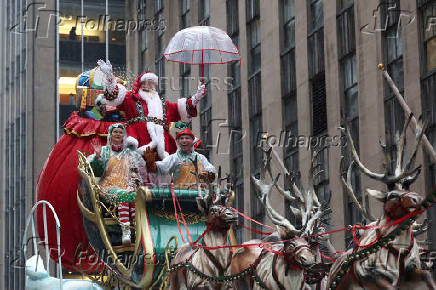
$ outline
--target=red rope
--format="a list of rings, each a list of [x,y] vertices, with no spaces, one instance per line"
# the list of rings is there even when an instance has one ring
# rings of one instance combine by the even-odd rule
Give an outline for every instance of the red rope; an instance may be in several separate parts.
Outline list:
[[[335,259],[323,254],[323,253],[320,252],[320,253],[322,257],[331,261],[334,262],[337,260]]]
[[[358,240],[355,234],[355,229],[362,229],[364,230],[381,228],[386,227],[390,227],[401,223],[410,218],[423,212],[425,210],[421,207],[400,218],[389,224],[384,225],[380,226],[381,225],[365,226],[355,225],[351,228],[353,235],[353,239],[357,246],[363,248],[368,247],[372,245],[378,241],[380,237],[377,237],[376,240],[367,245],[360,245]],[[198,246],[208,250],[212,250],[224,248],[241,248],[257,246],[276,254],[283,255],[283,253],[273,250],[270,248],[264,246],[270,244],[284,243],[296,239],[297,237],[292,238],[292,239],[270,242],[253,243],[249,244],[231,245],[224,245],[211,247],[200,245]],[[201,238],[203,238],[206,232],[210,230],[211,226],[209,226],[197,240],[193,243],[185,220],[182,212],[180,204],[176,196],[175,196],[173,184],[171,182],[171,191],[173,200],[173,204],[175,209],[175,216],[177,223],[178,228],[182,241],[186,243],[182,235],[177,212],[177,208],[176,203],[178,205],[188,238],[191,244],[196,245]],[[347,227],[338,229],[313,235],[307,236],[308,238],[311,237],[322,236],[331,234],[343,231],[350,230],[350,227]],[[232,207],[228,207],[240,215],[249,220],[253,222],[262,226],[270,228],[275,230],[273,227],[263,224],[251,218],[240,212]],[[269,235],[273,233],[268,233],[259,231],[243,226],[245,228],[263,235]],[[336,252],[339,253],[344,253],[342,252]]]
[[[247,247],[251,247],[256,246],[267,249],[264,245],[289,242],[299,237],[294,237],[294,238],[286,240],[277,241],[246,244],[238,245],[226,245],[211,247],[204,247],[205,249],[212,250],[224,248]],[[418,209],[414,211],[401,218],[396,220],[392,223],[381,226],[377,225],[369,226],[356,226],[356,228],[360,228],[365,230],[393,226],[399,224],[408,219],[422,212],[424,209]],[[353,229],[348,227],[343,228],[334,230],[313,235],[307,236],[308,238],[311,237],[321,236],[348,230]],[[341,251],[336,253],[342,253]]]
[[[183,242],[183,243],[187,243],[186,242],[183,237],[181,229],[179,222],[178,213],[177,215],[176,197],[174,191],[173,183],[170,185],[173,202],[174,207],[175,215],[176,220],[179,232],[180,235]],[[183,215],[181,212],[183,220],[185,227],[186,230],[188,234],[188,238],[190,242],[191,244],[192,242],[192,240],[189,234],[189,231],[187,230],[186,223],[183,217]]]
[[[257,224],[262,226],[267,227],[275,231],[277,229],[271,226],[267,225],[266,225],[255,220],[240,212],[234,208],[230,206],[229,207],[229,208],[246,219],[247,219]]]
[[[207,232],[211,229],[212,225],[209,225],[207,229],[203,232],[201,236],[199,236],[199,238],[194,242],[194,246],[196,244],[204,237]]]
[[[265,232],[253,229],[242,224],[238,224],[238,226],[243,227],[243,228],[256,233],[262,235],[270,235],[274,232]]]

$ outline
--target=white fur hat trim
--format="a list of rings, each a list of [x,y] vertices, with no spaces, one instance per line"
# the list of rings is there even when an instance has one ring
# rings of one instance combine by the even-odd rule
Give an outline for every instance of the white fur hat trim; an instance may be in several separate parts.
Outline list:
[[[155,74],[151,72],[147,72],[149,73],[145,73],[141,78],[140,81],[143,82],[147,80],[153,81],[153,82],[157,84],[158,82],[158,76]]]

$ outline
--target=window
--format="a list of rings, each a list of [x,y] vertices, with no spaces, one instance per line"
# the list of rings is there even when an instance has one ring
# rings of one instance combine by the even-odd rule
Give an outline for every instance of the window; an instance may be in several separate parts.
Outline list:
[[[424,70],[428,72],[436,69],[436,26],[435,22],[436,8],[436,0],[419,0],[419,4],[421,12],[422,17],[422,21],[423,27],[422,26],[424,44],[423,45],[424,50],[423,53],[424,62],[423,66]]]
[[[323,5],[322,0],[311,0],[309,3],[309,11],[308,24],[310,32],[308,36],[308,58],[309,70],[310,92],[312,107],[312,133],[314,136],[324,134],[327,129],[326,95],[325,89],[324,60],[324,40],[323,17]]]
[[[404,76],[403,65],[402,44],[402,40],[400,15],[401,13],[399,0],[383,0],[381,7],[381,18],[382,23],[386,23],[386,29],[382,34],[382,40],[384,53],[385,65],[388,72],[399,89],[401,94],[404,90]],[[385,114],[385,122],[386,144],[391,152],[395,151],[395,132],[401,132],[404,122],[404,112],[396,98],[390,86],[385,83],[385,96],[384,100]],[[395,163],[395,155],[391,155],[391,171]]]
[[[207,95],[201,100],[200,105],[200,117],[201,137],[204,142],[204,149],[207,150],[203,153],[210,159],[212,159],[211,150],[213,143],[212,120],[212,93],[210,85],[209,70],[209,65],[201,65],[199,71],[200,77],[203,77],[207,90]],[[209,25],[210,14],[209,7],[209,0],[198,0],[198,21],[199,25]]]
[[[314,182],[315,186],[314,187],[317,194],[320,202],[327,202],[330,200],[329,179],[329,161],[328,157],[329,153],[328,147],[325,147],[318,153],[317,158],[317,164],[319,164],[319,167],[315,169],[314,176]],[[316,150],[320,150],[322,148],[313,148]]]
[[[281,46],[282,52],[295,47],[295,0],[280,0],[281,10],[281,17],[282,29]]]
[[[258,18],[260,14],[260,5],[259,0],[246,0],[246,16],[247,22],[249,22],[255,18]]]
[[[308,13],[308,54],[309,76],[311,104],[312,135],[321,138],[327,136],[327,121],[326,98],[325,72],[324,55],[324,29],[323,4],[322,0],[311,0],[307,2],[309,6]],[[314,147],[312,150],[320,151],[317,156],[319,166],[316,172],[321,172],[314,181],[315,189],[317,191],[320,201],[328,201],[329,197],[328,148]]]
[[[299,159],[297,137],[298,139],[298,123],[297,106],[296,83],[295,45],[295,13],[294,8],[295,4],[295,0],[280,0],[281,22],[281,83],[283,127],[285,139],[285,145],[283,149],[284,164],[289,172],[299,173]],[[285,210],[287,218],[292,218],[290,210]],[[290,202],[285,199],[285,209],[289,208]],[[289,188],[289,184],[285,184],[285,188]]]
[[[147,27],[145,27],[145,23],[147,19],[146,6],[147,1],[145,0],[139,0],[138,3],[138,21],[142,22],[144,24],[140,33],[141,52],[142,56],[147,48]]]
[[[228,65],[228,76],[230,77],[230,81],[228,93],[228,117],[230,140],[230,168],[232,180],[236,197],[236,206],[239,211],[244,212],[244,204],[243,153],[243,145],[242,118],[241,95],[241,90],[239,62],[233,62]],[[236,46],[239,45],[238,0],[226,0],[227,14],[227,32]],[[243,228],[239,226],[235,227],[237,241],[239,243],[243,242]],[[244,223],[243,217],[239,216],[239,225]]]
[[[323,27],[323,1],[321,0],[310,0],[309,3],[310,6],[309,11],[310,15],[309,20],[309,27],[311,32],[313,32],[319,30]]]
[[[181,96],[183,97],[187,97],[191,94],[190,85],[191,66],[186,64],[180,64],[180,76],[181,74],[180,84],[182,93]],[[190,26],[190,0],[180,0],[180,29],[183,29]]]
[[[249,113],[250,135],[250,170],[251,174],[258,174],[262,166],[263,154],[259,147],[261,134],[263,130],[262,121],[261,87],[261,73],[259,72],[248,80],[249,84],[248,92],[249,96]],[[264,209],[261,203],[256,198],[252,198],[252,217],[256,220],[262,221],[264,217]],[[254,185],[251,186],[255,191]]]
[[[163,55],[165,47],[164,40],[164,29],[156,29],[155,34],[156,45],[155,48],[155,70],[160,80],[159,82],[159,86],[158,90],[160,95],[165,95],[165,87],[166,83],[164,77],[165,79],[165,66],[164,59]],[[165,19],[163,11],[164,7],[163,6],[163,0],[154,0],[154,20],[158,23],[164,23]]]
[[[210,0],[198,0],[198,5],[199,3],[198,9],[198,13],[199,25],[203,25],[208,26],[210,21]]]
[[[250,170],[251,174],[258,174],[262,164],[263,153],[258,147],[261,132],[263,131],[262,120],[261,84],[261,46],[260,23],[260,11],[259,0],[246,0],[246,20],[247,36],[248,58],[248,84],[249,108],[250,162]],[[254,219],[262,221],[264,218],[265,212],[263,206],[256,198],[251,198],[251,215]],[[253,184],[251,184],[251,190],[257,190]],[[252,225],[255,229],[259,227],[253,223]]]
[[[227,21],[227,31],[228,35],[232,38],[233,37],[239,33],[239,25],[238,10],[239,12],[238,5],[238,1],[234,0],[227,0],[226,3],[227,11],[226,9]]]
[[[436,14],[436,0],[418,0],[418,15],[420,18],[420,27],[422,41],[421,46],[421,66],[422,70],[421,75],[421,98],[423,119],[428,123],[427,138],[436,150],[436,101],[434,93],[436,90],[436,30],[434,18]],[[426,189],[430,192],[434,187],[436,183],[436,164],[432,162],[428,155],[425,153],[426,177]],[[433,245],[436,241],[436,226],[431,223],[429,233],[429,238]],[[436,220],[436,208],[434,205],[428,212],[429,219]]]
[[[180,0],[180,10],[181,14],[180,19],[180,29],[182,29],[190,26],[190,0]]]
[[[349,127],[356,147],[359,145],[359,119],[358,100],[356,54],[355,30],[354,13],[354,1],[350,1],[338,0],[338,12],[337,16],[338,38],[338,53],[340,68],[340,75],[342,91],[341,98],[341,115]],[[346,225],[353,224],[363,221],[359,211],[352,202],[344,188],[344,201],[345,221]],[[360,174],[355,170],[352,174],[352,183],[353,189],[358,199],[361,197]],[[348,147],[341,147],[342,153],[344,157],[344,168],[348,168],[352,160],[351,149]],[[352,240],[352,236],[347,231],[346,236],[346,245]]]
[[[427,137],[435,150],[436,150],[436,99],[434,94],[436,90],[436,72],[434,72],[429,76],[424,77],[421,82],[422,96],[422,111],[424,120],[428,123]],[[432,190],[436,184],[436,163],[432,163],[431,160],[427,154],[425,154],[426,176],[427,186],[426,186],[428,193]],[[436,229],[435,225],[431,224],[429,233],[429,237],[433,244],[436,242]],[[429,217],[427,218],[434,220],[436,219],[436,206],[434,206],[428,211]]]
[[[261,48],[260,21],[258,18],[252,20],[247,26],[247,30],[249,42],[248,41],[249,57],[249,65],[248,63],[249,74],[251,75],[257,72],[261,67]]]
[[[249,76],[251,76],[259,71],[261,67],[261,40],[260,19],[259,4],[259,0],[246,0],[247,12],[247,38],[248,42],[247,46],[249,50],[249,62],[248,64]]]

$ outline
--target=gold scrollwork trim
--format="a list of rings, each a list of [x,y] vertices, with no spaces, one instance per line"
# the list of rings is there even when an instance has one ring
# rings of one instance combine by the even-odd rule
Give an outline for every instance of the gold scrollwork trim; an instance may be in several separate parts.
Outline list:
[[[81,212],[85,218],[93,222],[94,223],[96,223],[96,217],[95,213],[91,212],[89,209],[84,206],[80,198],[78,192],[77,194],[77,201],[79,208],[81,211]]]
[[[188,224],[196,224],[203,221],[203,222],[206,220],[204,216],[193,213],[183,213],[183,215],[186,220]],[[160,218],[162,218],[170,220],[176,220],[174,213],[165,212],[160,210],[150,209],[150,213]]]
[[[74,135],[78,137],[87,137],[93,135],[97,135],[103,137],[107,137],[108,134],[107,133],[101,134],[96,132],[92,132],[84,134],[79,134],[77,131],[68,129],[69,128],[64,128],[64,131],[69,135],[73,134]]]

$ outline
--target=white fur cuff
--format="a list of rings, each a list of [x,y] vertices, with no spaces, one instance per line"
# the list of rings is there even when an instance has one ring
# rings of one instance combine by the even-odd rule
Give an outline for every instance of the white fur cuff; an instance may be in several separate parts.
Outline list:
[[[105,99],[105,103],[104,104],[112,106],[116,106],[115,107],[123,103],[124,100],[127,93],[127,89],[122,85],[121,84],[117,84],[118,90],[118,96],[113,100],[109,100]]]
[[[138,143],[137,139],[131,136],[129,136],[126,138],[126,142],[127,146],[132,146],[134,151],[135,150],[136,150],[138,146],[139,143]]]
[[[144,145],[140,147],[136,150],[138,154],[139,153],[142,157],[143,154],[149,146],[148,145]]]
[[[187,110],[187,99],[185,98],[181,98],[177,100],[178,111],[182,122],[189,122],[191,117],[188,113]]]

